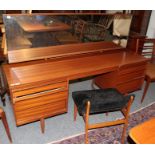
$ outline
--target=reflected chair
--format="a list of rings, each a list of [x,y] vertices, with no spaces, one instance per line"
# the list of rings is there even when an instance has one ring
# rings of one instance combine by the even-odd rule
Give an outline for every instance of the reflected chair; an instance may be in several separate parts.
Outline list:
[[[112,41],[114,42],[122,46],[122,47],[126,47],[127,43],[127,38],[129,34],[130,27],[132,19],[132,16],[127,14],[128,15],[124,14],[116,14],[113,22],[113,36],[116,38]]]
[[[101,16],[100,21],[99,19],[98,23],[90,23],[88,22],[85,27],[84,34],[84,40],[89,41],[104,41],[106,36],[106,32],[110,27],[113,21],[114,17],[113,15],[103,15],[105,16]]]
[[[10,142],[12,143],[12,140],[9,128],[6,117],[4,110],[0,107],[0,119],[1,119],[5,129]]]
[[[145,97],[150,84],[150,82],[151,82],[155,81],[155,62],[154,64],[155,60],[155,39],[151,38],[153,39],[146,38],[144,39],[137,39],[136,48],[136,53],[139,54],[140,54],[146,57],[146,59],[147,57],[149,61],[146,68],[145,78],[146,82],[144,89],[143,95],[142,96],[141,103],[142,103]],[[139,52],[140,51],[142,52]]]
[[[76,43],[82,42],[83,37],[83,33],[85,24],[85,21],[83,20],[78,19],[80,20],[74,20],[71,25],[72,25],[73,30],[72,30],[73,32],[66,31],[62,32],[63,31],[59,32],[56,32],[56,38],[59,42],[63,44]]]
[[[3,54],[6,55],[7,53],[6,39],[5,29],[4,24],[2,24],[0,25],[2,36],[1,49],[3,49]]]
[[[72,96],[75,104],[74,105],[74,121],[76,120],[77,112],[78,112],[80,116],[82,116],[85,122],[85,143],[88,143],[88,130],[92,129],[105,127],[112,126],[120,124],[124,124],[124,126],[121,139],[121,143],[124,143],[125,139],[125,136],[128,123],[129,114],[130,108],[133,102],[134,98],[134,96],[133,95],[129,95],[125,96],[123,95],[117,90],[113,88],[109,88],[107,89],[99,89],[93,90],[77,91],[72,93]],[[123,113],[124,117],[124,118],[118,120],[118,119],[113,121],[98,123],[94,124],[90,124],[89,121],[89,117],[91,114],[104,113],[111,112],[113,111],[120,111]]]

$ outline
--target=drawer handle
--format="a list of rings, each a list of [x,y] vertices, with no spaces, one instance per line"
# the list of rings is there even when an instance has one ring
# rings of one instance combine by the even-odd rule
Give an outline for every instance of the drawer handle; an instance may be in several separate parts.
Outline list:
[[[53,93],[58,91],[65,90],[65,87],[59,87],[61,88],[57,88],[43,91],[29,94],[20,96],[17,96],[14,100],[14,101],[18,101],[18,100],[30,98],[42,95],[43,94],[53,92]]]

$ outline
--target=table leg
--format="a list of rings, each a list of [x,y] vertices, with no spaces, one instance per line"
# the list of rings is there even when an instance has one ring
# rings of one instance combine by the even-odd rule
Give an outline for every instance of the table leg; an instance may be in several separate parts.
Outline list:
[[[44,118],[41,118],[40,121],[41,129],[42,133],[44,133],[45,127],[45,122]]]

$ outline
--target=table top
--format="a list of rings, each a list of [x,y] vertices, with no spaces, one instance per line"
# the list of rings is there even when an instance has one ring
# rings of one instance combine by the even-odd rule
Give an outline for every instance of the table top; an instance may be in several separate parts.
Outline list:
[[[144,57],[128,53],[125,51],[121,51],[117,53],[114,49],[112,53],[96,54],[81,56],[77,57],[77,56],[74,57],[69,59],[69,58],[64,59],[55,61],[44,61],[44,63],[38,63],[30,65],[23,64],[19,66],[19,64],[15,65],[16,64],[8,64],[3,66],[4,71],[6,75],[8,83],[10,87],[15,87],[20,85],[24,85],[31,84],[34,82],[39,82],[49,80],[56,80],[62,78],[66,79],[67,80],[74,80],[74,79],[86,77],[104,73],[112,71],[116,71],[119,67],[124,66],[130,64],[135,64],[138,62],[145,62],[146,60]]]
[[[129,133],[130,137],[134,140],[135,143],[140,144],[155,144],[155,117],[153,118],[152,118],[149,120],[136,126],[131,129]]]

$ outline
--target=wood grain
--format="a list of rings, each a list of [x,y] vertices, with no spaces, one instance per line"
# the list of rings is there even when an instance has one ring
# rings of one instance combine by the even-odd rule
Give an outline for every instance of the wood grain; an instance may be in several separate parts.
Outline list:
[[[36,61],[35,63],[9,64],[5,64],[3,67],[10,90],[11,100],[13,104],[13,109],[17,126],[21,125],[45,118],[60,114],[67,112],[68,102],[68,84],[70,80],[74,80],[91,76],[96,75],[100,75],[104,73],[108,75],[109,73],[110,78],[107,75],[107,79],[109,78],[109,82],[111,81],[111,87],[114,87],[116,83],[112,80],[118,76],[120,71],[120,78],[125,84],[121,85],[123,82],[119,86],[123,91],[134,90],[142,86],[143,80],[143,72],[145,68],[145,63],[148,61],[143,56],[135,55],[131,54],[125,50],[120,49],[119,53],[117,50],[111,50],[99,53],[93,54],[79,55],[75,55],[71,57],[67,57],[62,59],[43,61]],[[131,84],[125,77],[126,75],[135,76]],[[97,48],[99,44],[95,44]],[[133,72],[137,71],[137,73]],[[141,79],[138,78],[141,77]]]
[[[155,144],[155,131],[154,133],[155,129],[155,118],[153,118],[149,120],[136,126],[131,129],[129,133],[130,137],[134,140],[135,143],[140,144]]]
[[[80,43],[64,45],[54,46],[38,48],[31,48],[18,50],[14,50],[8,51],[8,59],[9,63],[17,63],[27,61],[44,59],[51,58],[66,57],[74,55],[78,55],[86,53],[86,54],[88,53],[103,52],[117,49],[121,49],[123,48],[111,42],[95,42],[93,43]]]

